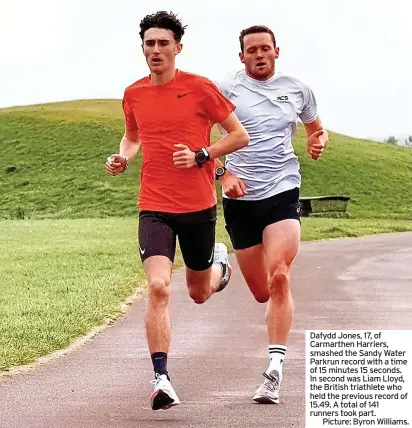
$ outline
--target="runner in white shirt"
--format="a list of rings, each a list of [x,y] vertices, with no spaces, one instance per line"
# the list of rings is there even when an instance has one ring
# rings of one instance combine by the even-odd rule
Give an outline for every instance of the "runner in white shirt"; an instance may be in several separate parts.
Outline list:
[[[235,113],[249,134],[249,145],[226,156],[225,167],[216,159],[216,177],[221,183],[223,191],[223,204],[226,227],[231,239],[241,271],[257,302],[267,303],[266,321],[269,344],[270,367],[263,373],[265,380],[254,395],[253,400],[260,403],[278,403],[288,339],[294,314],[294,305],[290,289],[290,272],[292,263],[298,251],[300,242],[300,215],[299,192],[301,181],[299,163],[292,144],[298,117],[303,122],[308,136],[307,150],[313,160],[319,159],[328,142],[328,135],[318,116],[315,98],[311,90],[297,79],[275,73],[275,60],[280,56],[274,34],[268,27],[254,26],[242,31],[239,38],[241,47],[240,58],[245,68],[217,85],[224,94],[236,106]]]

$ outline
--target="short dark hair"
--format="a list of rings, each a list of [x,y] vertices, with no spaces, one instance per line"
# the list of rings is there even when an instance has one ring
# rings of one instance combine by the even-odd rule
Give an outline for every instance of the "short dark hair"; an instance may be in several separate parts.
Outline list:
[[[267,33],[271,35],[274,46],[276,49],[276,40],[273,32],[268,27],[261,25],[256,25],[247,28],[241,31],[239,38],[241,50],[243,53],[244,49],[244,37],[249,34],[263,33]]]
[[[175,41],[180,42],[184,34],[186,26],[183,26],[181,20],[177,18],[177,15],[172,12],[159,11],[154,14],[148,15],[143,18],[140,23],[140,30],[139,34],[143,42],[145,32],[151,28],[160,28],[169,30],[173,32],[174,37]]]

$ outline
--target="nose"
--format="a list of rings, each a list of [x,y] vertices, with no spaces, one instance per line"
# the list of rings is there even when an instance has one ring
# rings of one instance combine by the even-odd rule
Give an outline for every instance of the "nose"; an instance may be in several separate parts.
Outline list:
[[[258,50],[257,53],[257,59],[263,59],[263,52],[260,50]]]
[[[154,45],[153,49],[153,53],[155,53],[155,54],[160,52],[159,49],[159,44],[157,41]]]

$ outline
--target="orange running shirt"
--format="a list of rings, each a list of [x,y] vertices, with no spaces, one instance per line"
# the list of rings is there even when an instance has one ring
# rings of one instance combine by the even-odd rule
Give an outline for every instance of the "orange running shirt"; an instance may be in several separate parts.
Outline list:
[[[185,213],[203,210],[214,206],[217,202],[215,186],[215,170],[213,161],[206,162],[201,168],[197,167],[179,169],[174,166],[173,153],[178,150],[174,145],[179,143],[184,144],[194,152],[210,145],[210,135],[212,126],[225,120],[236,107],[225,98],[211,81],[203,77],[177,70],[174,79],[164,85],[152,85],[150,77],[146,77],[126,88],[123,101],[126,129],[133,131],[138,130],[142,149],[143,161],[141,172],[141,184],[138,202],[140,210],[148,210],[172,213]]]

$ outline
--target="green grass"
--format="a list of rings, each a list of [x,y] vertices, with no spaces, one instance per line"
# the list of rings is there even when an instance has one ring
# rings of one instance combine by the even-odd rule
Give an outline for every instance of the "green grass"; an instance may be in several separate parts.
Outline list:
[[[74,339],[109,318],[120,313],[120,302],[130,295],[138,283],[143,284],[143,278],[134,249],[134,236],[136,232],[136,221],[116,220],[83,220],[39,221],[0,221],[0,370],[11,366],[31,362],[37,357],[65,347]]]
[[[376,219],[338,219],[316,218],[302,218],[302,240],[309,241],[337,238],[352,237],[357,237],[375,234],[412,231],[412,222],[408,220]]]
[[[0,221],[0,317],[0,370],[31,362],[38,357],[65,347],[76,338],[86,333],[93,327],[120,314],[120,303],[138,287],[143,288],[144,278],[137,252],[137,218],[114,218],[108,219],[91,219],[7,221]],[[220,220],[217,237],[230,245],[227,235]],[[179,250],[176,259],[176,266],[183,265]]]
[[[136,214],[136,196],[139,186],[140,155],[126,174],[114,178],[106,175],[104,165],[107,155],[118,150],[118,144],[123,133],[121,103],[117,100],[105,101],[84,101],[50,104],[41,106],[23,107],[0,110],[0,145],[2,152],[0,163],[0,173],[3,198],[0,207],[0,218],[30,218],[34,219],[53,218],[95,218],[132,216]],[[412,176],[412,149],[356,139],[330,132],[330,144],[324,157],[316,162],[311,160],[305,151],[305,138],[300,127],[294,144],[300,159],[303,179],[302,196],[339,194],[351,197],[349,212],[352,218],[380,218],[411,219],[412,188],[409,184]]]
[[[139,187],[140,156],[126,174],[113,178],[106,175],[104,165],[107,155],[116,151],[123,132],[123,123],[120,100],[99,101],[95,100],[51,104],[0,110],[0,183],[1,187],[0,222],[0,370],[31,362],[39,357],[65,347],[95,326],[118,315],[120,303],[145,281],[136,250],[137,213],[136,198]],[[302,223],[302,240],[309,240],[360,236],[370,234],[412,230],[412,190],[410,185],[412,162],[412,150],[405,148],[359,140],[331,133],[330,145],[324,157],[318,162],[312,161],[305,152],[305,140],[301,128],[294,144],[301,161],[303,180],[302,195],[307,196],[341,194],[353,198],[349,205],[350,219],[303,218]],[[220,213],[216,240],[225,242],[231,248]],[[178,252],[175,267],[180,266],[182,261]]]
[[[145,284],[136,249],[137,220],[133,218],[117,218],[112,219],[84,219],[56,220],[0,221],[0,279],[0,370],[31,362],[38,357],[66,347],[76,338],[87,333],[90,329],[120,314],[119,305],[137,286]],[[304,218],[302,224],[302,240],[325,239],[397,231],[412,231],[412,222],[397,221],[395,226],[392,220],[345,220]],[[217,231],[217,240],[225,242],[230,250],[231,246],[220,216]],[[175,267],[182,266],[182,260],[178,251]]]

